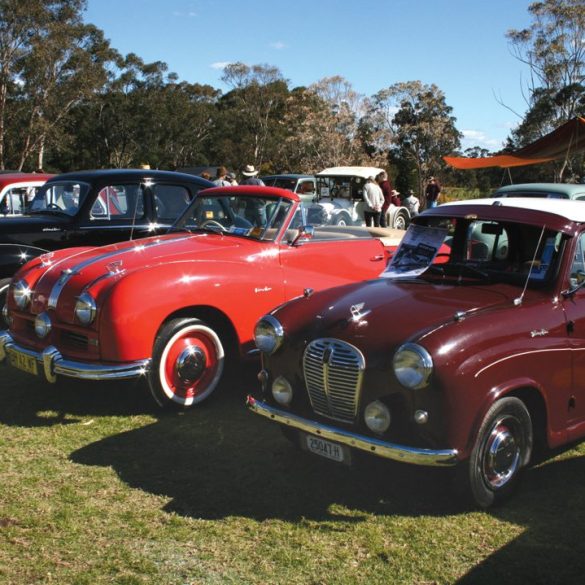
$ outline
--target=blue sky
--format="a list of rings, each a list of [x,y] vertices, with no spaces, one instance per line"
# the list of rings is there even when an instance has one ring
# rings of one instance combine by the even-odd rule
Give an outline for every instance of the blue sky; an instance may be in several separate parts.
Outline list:
[[[162,60],[184,81],[208,84],[225,91],[220,79],[222,64],[239,61],[249,65],[266,64],[278,67],[291,86],[309,85],[325,77],[340,75],[350,82],[356,91],[367,96],[398,82],[414,80],[435,84],[443,91],[457,121],[457,128],[465,134],[464,147],[478,145],[497,150],[527,108],[522,92],[528,79],[528,69],[513,57],[505,32],[530,26],[531,19],[527,9],[532,0],[250,0],[243,2],[236,0],[89,0],[85,20],[101,28],[114,47],[123,54],[134,52],[147,62]]]

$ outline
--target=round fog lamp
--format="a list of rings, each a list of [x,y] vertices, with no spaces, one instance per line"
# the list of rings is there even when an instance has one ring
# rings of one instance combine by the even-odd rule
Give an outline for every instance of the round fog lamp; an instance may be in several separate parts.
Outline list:
[[[11,319],[9,315],[8,308],[7,304],[5,303],[2,308],[2,315],[4,322],[10,326],[11,322]]]
[[[50,332],[52,327],[51,321],[49,315],[46,313],[40,313],[36,318],[34,323],[35,333],[40,339],[44,339]]]
[[[367,405],[364,414],[364,420],[369,429],[377,433],[384,433],[389,428],[391,421],[391,415],[389,409],[385,404],[377,400]]]
[[[293,395],[293,391],[291,386],[287,379],[282,376],[278,376],[274,381],[272,385],[272,394],[274,398],[277,403],[283,406],[288,406],[292,401]]]

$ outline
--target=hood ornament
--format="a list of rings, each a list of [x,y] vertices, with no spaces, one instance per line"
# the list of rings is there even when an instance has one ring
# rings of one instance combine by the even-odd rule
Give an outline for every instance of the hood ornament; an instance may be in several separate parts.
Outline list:
[[[111,275],[115,275],[120,273],[121,272],[122,272],[123,261],[121,260],[116,260],[106,265],[106,268]]]
[[[350,308],[351,316],[352,314],[351,320],[355,322],[359,322],[369,314],[372,312],[369,310],[363,311],[365,304],[363,302],[358,304],[352,305]]]

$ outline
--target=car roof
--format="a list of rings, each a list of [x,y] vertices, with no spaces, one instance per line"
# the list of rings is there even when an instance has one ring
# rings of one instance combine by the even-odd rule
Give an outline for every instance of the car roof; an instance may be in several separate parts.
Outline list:
[[[87,170],[64,173],[53,177],[52,181],[70,180],[89,181],[101,180],[109,178],[117,180],[131,180],[152,178],[153,179],[180,180],[192,183],[196,183],[202,186],[210,186],[214,185],[212,182],[200,177],[194,175],[172,171],[145,169],[99,169],[95,170]]]
[[[0,185],[5,186],[11,184],[25,183],[38,182],[43,182],[53,177],[55,175],[43,173],[16,173],[6,173],[0,174]]]
[[[503,213],[521,210],[523,214],[517,214],[516,221],[525,218],[527,223],[536,223],[541,224],[548,221],[551,226],[569,222],[585,223],[585,202],[566,199],[522,198],[507,197],[496,199],[492,198],[467,200],[445,203],[437,207],[426,210],[422,214],[433,215],[443,215],[447,213],[458,212],[458,215],[468,215],[489,216],[495,213],[500,217]],[[484,208],[491,207],[493,212]],[[513,212],[507,215],[514,216]]]
[[[228,194],[241,195],[260,195],[264,197],[268,197],[273,196],[285,198],[294,201],[300,201],[300,197],[295,193],[289,190],[276,187],[263,186],[257,185],[239,185],[237,186],[228,186],[220,187],[214,186],[214,188],[206,189],[200,193],[202,197],[213,196],[219,196]]]
[[[338,167],[333,167],[322,170],[315,175],[320,176],[357,176],[365,179],[376,176],[380,173],[384,171],[384,169],[375,167],[355,166],[340,166]]]
[[[496,190],[493,196],[501,194],[517,193],[522,192],[549,193],[562,194],[569,198],[574,198],[577,194],[585,195],[585,184],[550,183],[525,183],[523,184],[507,185]]]
[[[313,175],[305,174],[274,174],[272,175],[264,175],[260,177],[260,178],[264,180],[280,178],[289,179],[313,178],[315,177]]]

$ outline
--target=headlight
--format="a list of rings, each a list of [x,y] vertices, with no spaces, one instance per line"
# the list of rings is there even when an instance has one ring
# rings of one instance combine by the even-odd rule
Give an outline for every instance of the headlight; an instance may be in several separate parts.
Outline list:
[[[20,280],[14,284],[12,293],[15,302],[19,309],[23,310],[27,305],[30,300],[31,295],[31,291],[27,284],[25,280]]]
[[[279,321],[271,315],[264,315],[258,322],[255,328],[254,335],[256,346],[260,351],[269,355],[273,354],[281,345],[284,337],[284,331]]]
[[[41,339],[43,339],[48,335],[51,330],[52,326],[50,318],[48,314],[44,312],[38,315],[35,320],[34,325],[36,335]]]
[[[364,414],[364,420],[369,429],[377,433],[384,433],[389,428],[391,421],[391,416],[388,407],[382,402],[377,400],[367,405]]]
[[[430,354],[422,347],[416,344],[407,343],[398,348],[393,360],[393,366],[395,374],[400,383],[407,388],[414,389],[422,388],[426,386],[433,369],[433,363]]]
[[[75,315],[81,324],[88,325],[94,321],[97,311],[95,300],[88,292],[81,294],[78,299],[75,308]]]
[[[276,402],[284,406],[288,406],[292,401],[293,395],[293,391],[291,386],[287,379],[282,376],[278,376],[274,381],[272,385],[272,394]]]

